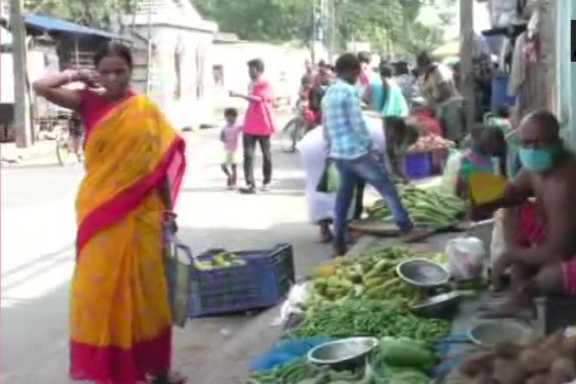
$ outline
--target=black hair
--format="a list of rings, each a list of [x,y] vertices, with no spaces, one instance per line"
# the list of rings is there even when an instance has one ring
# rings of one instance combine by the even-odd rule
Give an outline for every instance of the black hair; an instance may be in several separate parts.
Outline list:
[[[328,66],[325,60],[320,60],[318,64],[318,67],[323,68],[324,66],[324,68]]]
[[[419,74],[418,70],[416,69],[412,69],[410,72],[412,75],[413,76],[416,78],[418,78]]]
[[[265,66],[263,60],[256,58],[257,59],[253,59],[247,62],[248,67],[254,68],[255,69],[259,72],[264,72]]]
[[[362,64],[369,64],[372,60],[372,55],[371,53],[366,51],[362,51],[357,54],[358,61]]]
[[[431,65],[434,61],[434,59],[431,54],[426,51],[421,51],[416,57],[416,62],[418,66]]]
[[[229,108],[231,107],[224,109],[224,116],[238,117],[238,112],[236,108]]]
[[[407,63],[403,61],[399,61],[401,62],[396,63],[395,68],[398,75],[405,75],[410,74],[410,71]]]
[[[394,70],[392,66],[386,63],[380,63],[378,70],[380,75],[385,78],[392,78],[394,74]]]
[[[107,42],[100,46],[96,51],[93,57],[93,64],[97,67],[103,58],[110,56],[116,56],[122,58],[126,63],[131,70],[133,67],[133,58],[131,50],[125,45],[119,42],[110,41],[112,42]]]
[[[497,126],[491,125],[486,126],[486,125],[479,123],[475,124],[471,131],[470,135],[473,141],[482,141],[488,138],[491,138],[502,141],[505,141],[505,136],[501,128]]]
[[[343,53],[336,61],[335,66],[335,70],[338,75],[340,75],[350,71],[355,71],[360,69],[360,62],[356,54],[350,53]]]
[[[388,127],[393,127],[394,131],[398,131],[396,132],[403,131],[407,126],[406,121],[402,117],[396,116],[384,116],[383,118],[384,124]]]
[[[510,118],[511,112],[510,113],[510,108],[506,105],[500,105],[495,109],[494,114],[496,117],[506,119]]]

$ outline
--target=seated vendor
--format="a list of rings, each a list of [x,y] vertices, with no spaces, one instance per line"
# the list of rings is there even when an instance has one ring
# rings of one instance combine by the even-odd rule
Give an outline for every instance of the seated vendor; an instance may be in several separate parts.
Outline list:
[[[486,172],[506,176],[505,160],[507,145],[502,131],[498,127],[478,125],[471,130],[469,148],[461,151],[458,155],[457,163],[454,169],[454,178],[447,178],[447,183],[454,181],[452,185],[447,187],[454,188],[454,192],[460,197],[466,200],[470,200],[469,182],[474,173],[481,172]]]
[[[576,211],[576,200],[573,195],[576,190],[576,156],[565,147],[559,133],[559,122],[550,111],[540,110],[527,115],[521,122],[517,133],[520,142],[519,155],[523,167],[509,184],[503,197],[493,202],[473,207],[477,211],[492,211],[499,208],[516,207],[516,225],[506,225],[504,231],[505,250],[493,265],[492,276],[494,289],[501,289],[505,271],[510,270],[512,294],[504,303],[485,314],[486,317],[504,317],[513,316],[519,311],[530,307],[535,296],[542,294],[561,294],[576,295],[576,221],[573,216]]]
[[[405,119],[397,116],[386,116],[384,119],[384,134],[386,142],[386,155],[385,160],[392,175],[399,181],[408,183],[409,180],[405,172],[403,164],[403,159],[407,152],[408,148],[414,144],[422,134],[415,125],[407,124]]]

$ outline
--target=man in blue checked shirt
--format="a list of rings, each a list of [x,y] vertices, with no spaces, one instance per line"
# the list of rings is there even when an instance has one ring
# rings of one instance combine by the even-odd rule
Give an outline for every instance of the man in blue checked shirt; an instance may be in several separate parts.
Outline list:
[[[347,52],[338,58],[335,65],[335,69],[338,79],[328,88],[322,102],[324,136],[328,147],[329,158],[333,160],[340,174],[340,185],[335,202],[334,247],[336,256],[344,255],[347,251],[347,216],[353,197],[355,186],[364,182],[373,186],[386,200],[405,240],[414,241],[426,237],[430,232],[416,230],[400,200],[395,186],[382,160],[384,148],[376,148],[372,140],[362,114],[361,103],[355,86],[361,71],[360,63],[356,55]]]

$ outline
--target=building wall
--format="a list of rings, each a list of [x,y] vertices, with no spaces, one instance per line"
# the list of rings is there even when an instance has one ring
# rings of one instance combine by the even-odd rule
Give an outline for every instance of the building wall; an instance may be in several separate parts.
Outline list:
[[[209,117],[204,116],[207,110],[213,109],[213,81],[210,49],[212,42],[212,33],[199,32],[194,30],[161,25],[151,27],[153,48],[150,65],[150,82],[149,95],[163,110],[178,128],[197,126]],[[140,69],[143,73],[139,75],[141,88],[145,89],[145,69]],[[144,36],[148,35],[147,27],[134,30]]]
[[[296,95],[304,69],[304,61],[310,58],[310,52],[306,49],[282,45],[277,45],[255,42],[215,42],[212,49],[213,58],[212,65],[221,66],[223,74],[223,83],[216,87],[216,95],[217,103],[238,104],[238,100],[227,99],[227,92],[231,90],[246,93],[249,82],[246,63],[250,60],[256,58],[262,59],[265,64],[265,76],[274,86],[276,98],[288,98]]]

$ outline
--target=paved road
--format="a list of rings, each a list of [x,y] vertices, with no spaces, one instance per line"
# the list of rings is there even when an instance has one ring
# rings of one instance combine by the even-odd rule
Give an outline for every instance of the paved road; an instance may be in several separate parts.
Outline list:
[[[0,380],[13,384],[66,383],[68,330],[67,325],[68,287],[73,268],[73,243],[75,229],[73,207],[75,193],[83,172],[81,166],[63,167],[39,161],[35,164],[7,166],[1,169],[1,288],[2,292],[1,337],[2,356]],[[272,191],[255,196],[245,196],[226,190],[218,166],[220,155],[216,129],[187,134],[189,166],[178,207],[181,238],[197,250],[223,245],[230,249],[251,249],[270,246],[281,241],[294,244],[299,274],[326,256],[328,249],[316,243],[316,230],[307,224],[302,175],[297,156],[275,152],[275,184]],[[190,377],[192,384],[225,384],[243,383],[249,358],[264,350],[278,331],[269,325],[274,313],[256,317],[252,314],[212,319],[193,320],[185,330],[177,330],[175,364]],[[218,364],[226,363],[227,369],[219,371]]]

